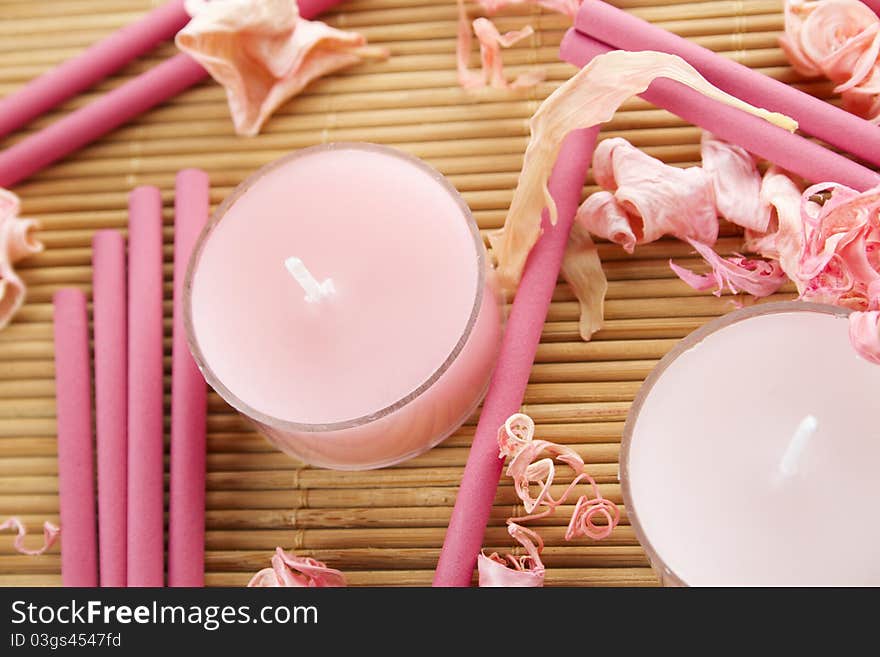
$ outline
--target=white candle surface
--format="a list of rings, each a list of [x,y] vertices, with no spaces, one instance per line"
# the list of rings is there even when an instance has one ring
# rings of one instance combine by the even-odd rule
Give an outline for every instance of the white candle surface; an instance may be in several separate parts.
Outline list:
[[[880,525],[874,519],[880,506],[880,368],[857,357],[850,344],[845,312],[831,307],[800,303],[760,305],[734,313],[699,330],[664,359],[642,388],[627,421],[621,455],[621,475],[628,516],[664,583],[694,585],[880,585]]]

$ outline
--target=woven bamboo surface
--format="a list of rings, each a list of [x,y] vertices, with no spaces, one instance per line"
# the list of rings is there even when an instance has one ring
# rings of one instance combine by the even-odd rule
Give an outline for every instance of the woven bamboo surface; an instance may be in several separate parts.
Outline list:
[[[569,20],[525,6],[509,11],[497,23],[506,30],[531,22],[537,33],[503,55],[512,74],[541,64],[549,79],[533,90],[464,92],[457,86],[455,68],[456,7],[454,0],[351,0],[329,15],[330,24],[363,32],[371,42],[389,47],[393,57],[320,80],[276,114],[259,138],[234,137],[222,90],[211,81],[202,84],[16,187],[26,215],[40,219],[46,252],[21,263],[20,271],[29,288],[28,301],[13,323],[0,333],[0,519],[16,513],[37,533],[43,520],[58,520],[51,294],[61,286],[77,285],[90,292],[90,242],[93,230],[110,227],[126,230],[126,195],[137,184],[159,185],[165,198],[166,376],[169,372],[173,174],[182,167],[202,167],[210,173],[215,204],[258,167],[296,148],[338,139],[388,143],[423,158],[445,173],[462,193],[484,231],[502,225],[528,136],[527,120],[542,99],[575,70],[557,59],[557,47]],[[214,393],[209,396],[206,565],[208,585],[244,585],[277,545],[323,560],[345,572],[352,585],[429,585],[473,432],[474,418],[444,444],[400,466],[377,471],[341,473],[305,467],[273,449]],[[634,258],[607,244],[599,246],[610,282],[606,326],[589,345],[577,339],[577,307],[568,288],[558,286],[523,408],[537,420],[539,436],[573,445],[583,455],[605,496],[622,504],[617,475],[618,444],[627,410],[642,380],[676,341],[709,319],[732,309],[731,300],[694,292],[671,274],[666,259],[696,264],[683,244],[665,241],[639,248]],[[158,0],[0,0],[0,96],[140,15]],[[801,84],[775,42],[782,25],[781,0],[724,0],[668,4],[661,0],[616,0],[617,5],[710,48],[823,97],[831,93],[828,83]],[[565,542],[563,509],[540,529],[547,542],[548,585],[657,585],[625,515],[610,540]],[[698,160],[699,130],[635,98],[604,128],[603,137],[622,136],[668,162],[683,165]],[[0,585],[60,585],[58,546],[40,558],[16,555],[10,537],[0,539]],[[174,53],[170,42],[27,129],[39,128]],[[486,547],[511,549],[503,519],[521,511],[510,485],[499,488]],[[720,249],[738,248],[736,230],[724,226]],[[789,287],[775,298],[793,297]],[[12,144],[24,131],[0,145]]]

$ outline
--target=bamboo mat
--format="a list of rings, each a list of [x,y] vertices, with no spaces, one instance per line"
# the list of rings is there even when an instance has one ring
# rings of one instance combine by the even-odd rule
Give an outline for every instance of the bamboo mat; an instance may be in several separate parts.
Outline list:
[[[159,185],[165,201],[166,392],[169,388],[173,177],[180,167],[202,167],[210,173],[215,205],[256,168],[296,148],[332,140],[362,140],[390,144],[425,159],[446,174],[464,196],[484,231],[501,226],[511,198],[528,135],[527,120],[542,99],[575,70],[557,59],[557,47],[569,21],[525,6],[510,10],[497,24],[504,30],[532,23],[536,35],[503,54],[511,74],[539,65],[547,68],[547,82],[532,90],[464,92],[455,84],[455,0],[351,0],[329,16],[330,24],[363,32],[371,42],[389,47],[393,55],[387,62],[364,65],[317,82],[276,114],[259,138],[234,137],[222,89],[206,82],[16,187],[26,216],[40,219],[46,252],[21,263],[20,271],[29,288],[28,301],[13,323],[0,333],[0,518],[17,513],[36,532],[44,520],[58,521],[51,294],[61,286],[77,285],[90,292],[90,239],[96,228],[126,228],[126,195],[137,184]],[[209,396],[206,569],[208,585],[244,585],[277,545],[323,560],[344,571],[352,585],[429,585],[472,436],[475,418],[441,446],[398,467],[368,472],[335,472],[305,467],[274,450],[214,393]],[[642,380],[677,340],[713,317],[732,309],[732,300],[695,292],[673,276],[666,262],[670,256],[687,265],[696,263],[681,243],[666,241],[638,248],[634,258],[605,243],[600,249],[609,280],[606,327],[589,344],[577,340],[577,306],[567,287],[557,287],[523,409],[537,420],[539,436],[574,446],[582,454],[606,497],[622,504],[617,475],[618,444],[627,410]],[[0,0],[0,96],[139,16],[158,0]],[[710,48],[823,97],[830,95],[829,83],[802,83],[788,66],[775,40],[782,27],[781,0],[728,0],[666,4],[661,0],[617,0],[617,5]],[[564,542],[565,509],[543,522],[549,585],[657,585],[626,516],[609,540]],[[603,137],[621,136],[670,163],[685,165],[699,160],[699,130],[637,99],[628,102],[603,131]],[[0,538],[0,585],[59,585],[59,547],[38,558],[14,554],[9,536]],[[168,44],[29,128],[40,127],[174,53]],[[510,485],[499,489],[486,547],[511,549],[503,519],[522,512]],[[740,246],[735,230],[726,225],[719,249],[729,251]],[[792,298],[791,287],[775,298]]]

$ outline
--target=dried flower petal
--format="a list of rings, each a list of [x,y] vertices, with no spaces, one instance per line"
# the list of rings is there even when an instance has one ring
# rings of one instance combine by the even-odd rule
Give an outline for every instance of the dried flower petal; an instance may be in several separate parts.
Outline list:
[[[867,310],[869,303],[869,289],[880,281],[875,254],[880,244],[880,187],[861,193],[840,185],[827,183],[813,186],[804,191],[802,210],[804,225],[804,245],[798,265],[798,277],[803,285],[802,299],[813,301],[832,303],[859,310]],[[820,207],[806,202],[814,193],[831,188],[831,197]]]
[[[42,554],[53,546],[59,535],[60,529],[52,523],[47,521],[43,523],[43,545],[37,549],[29,549],[25,547],[24,542],[27,535],[27,529],[18,517],[10,517],[0,525],[0,531],[14,528],[17,534],[12,545],[16,551],[22,554],[30,556],[37,556]]]
[[[215,80],[225,87],[235,130],[240,135],[256,135],[273,111],[315,79],[368,58],[382,58],[388,55],[386,50],[365,48],[366,40],[361,35],[332,28],[321,22],[300,18],[296,2],[289,0],[226,0],[220,2],[205,0],[188,0],[186,7],[193,18],[176,36],[176,45],[203,65]]]
[[[43,248],[42,243],[34,237],[34,232],[38,225],[37,221],[18,217],[20,202],[16,195],[4,189],[0,189],[0,329],[5,327],[24,302],[26,290],[25,285],[13,268],[13,264],[28,256],[41,252]]]
[[[482,82],[484,86],[487,78],[492,87],[501,89],[510,88],[523,88],[535,85],[545,79],[545,72],[537,70],[520,74],[514,81],[508,82],[505,77],[501,52],[501,48],[508,48],[533,34],[533,28],[529,25],[519,30],[508,32],[502,35],[489,19],[480,17],[473,21],[473,29],[480,45],[482,71]]]
[[[630,218],[630,232],[639,244],[652,242],[667,234],[683,239],[690,238],[709,244],[716,242],[718,231],[718,222],[711,179],[700,167],[680,168],[668,165],[638,149],[622,138],[613,138],[602,141],[595,150],[593,160],[593,175],[598,184],[613,194],[618,205]],[[601,231],[607,215],[592,216],[587,211],[594,206],[588,200],[578,211],[578,222],[589,231],[605,237]],[[625,231],[620,231],[623,240],[630,239]]]
[[[643,92],[657,77],[665,77],[686,85],[709,97],[756,115],[791,130],[796,129],[796,122],[782,115],[756,108],[717,89],[703,79],[695,69],[678,57],[662,53],[613,51],[595,58],[544,101],[530,121],[531,134],[518,184],[510,208],[497,252],[499,277],[506,289],[516,289],[528,255],[540,235],[541,211],[547,206],[551,222],[556,222],[556,207],[547,187],[547,182],[564,138],[571,130],[590,127],[609,120],[621,103],[631,96]]]
[[[496,552],[489,555],[479,554],[477,564],[480,587],[540,587],[544,585],[545,568],[540,558],[540,554],[544,546],[543,541],[537,533],[529,529],[513,523],[508,523],[508,533],[525,548],[527,554],[519,557],[510,554],[500,555]]]
[[[851,342],[859,355],[870,362],[880,365],[880,310],[863,312],[857,311],[850,314],[849,319],[849,333]]]
[[[579,334],[584,341],[589,341],[594,333],[602,327],[604,320],[604,302],[608,286],[607,278],[602,268],[597,249],[586,228],[576,223],[572,228],[561,267],[562,275],[572,289],[579,304],[580,317],[579,322]]]
[[[585,495],[579,498],[577,502],[565,534],[565,540],[570,540],[583,536],[597,541],[608,537],[620,520],[620,511],[616,504],[607,499],[600,496],[591,498]],[[604,523],[598,525],[595,521],[596,517],[604,519]]]
[[[285,552],[282,548],[278,547],[271,560],[272,567],[261,570],[254,575],[247,586],[252,587],[343,587],[347,585],[342,572],[327,567],[324,563],[308,557],[298,557],[292,553]]]
[[[637,237],[631,223],[631,219],[626,210],[616,198],[612,192],[601,190],[588,196],[579,208],[574,221],[590,233],[623,247],[627,253],[632,254],[637,243]]]
[[[744,248],[768,258],[776,259],[787,276],[798,284],[799,293],[803,291],[803,285],[798,277],[799,263],[804,241],[804,228],[801,213],[802,199],[802,190],[788,175],[774,166],[770,166],[762,179],[760,195],[764,203],[772,208],[771,221],[775,230],[764,234],[746,229]]]
[[[716,138],[708,132],[703,132],[701,140],[702,169],[709,175],[713,189],[718,214],[733,223],[751,230],[762,232],[767,231],[770,218],[770,207],[761,197],[762,178],[752,155],[741,147]]]
[[[566,541],[583,535],[597,540],[607,537],[619,522],[620,512],[616,505],[603,497],[596,482],[585,470],[583,459],[571,448],[547,441],[534,439],[535,423],[528,415],[518,413],[509,417],[498,431],[500,455],[511,457],[507,471],[514,479],[516,490],[529,515],[507,519],[508,533],[525,548],[526,554],[521,556],[492,554],[478,556],[479,586],[543,586],[544,568],[540,558],[544,545],[539,534],[519,523],[544,517],[554,512],[581,482],[588,482],[592,491],[592,497],[584,495],[577,502],[565,536]],[[555,472],[554,458],[570,466],[576,475],[558,499],[553,499],[549,492]],[[536,497],[529,490],[532,483],[541,487]],[[598,518],[604,519],[604,523],[594,522]],[[533,513],[540,506],[545,510]],[[538,458],[547,453],[550,457]]]
[[[692,240],[687,240],[712,268],[712,273],[698,275],[670,261],[670,266],[679,277],[696,290],[706,290],[716,288],[714,294],[719,297],[725,288],[734,294],[744,291],[756,297],[764,297],[774,293],[788,279],[778,262],[751,259],[738,254],[728,258],[722,258],[711,247]]]

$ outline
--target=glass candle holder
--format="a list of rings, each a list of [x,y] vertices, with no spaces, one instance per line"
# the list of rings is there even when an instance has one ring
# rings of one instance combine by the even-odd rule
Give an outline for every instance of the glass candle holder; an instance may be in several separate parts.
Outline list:
[[[449,436],[474,412],[484,393],[496,358],[502,328],[500,298],[477,226],[464,200],[441,174],[418,159],[388,147],[356,143],[335,143],[303,149],[264,167],[241,184],[217,210],[199,240],[190,263],[184,290],[185,321],[191,351],[206,379],[222,398],[246,417],[279,449],[310,464],[339,469],[365,469],[390,465],[420,454]]]
[[[880,585],[880,528],[870,520],[880,503],[880,479],[875,475],[880,458],[876,403],[880,388],[880,367],[860,358],[849,343],[847,309],[798,301],[752,305],[716,319],[688,336],[662,359],[639,391],[625,425],[620,456],[620,479],[628,518],[664,586],[813,585]]]

